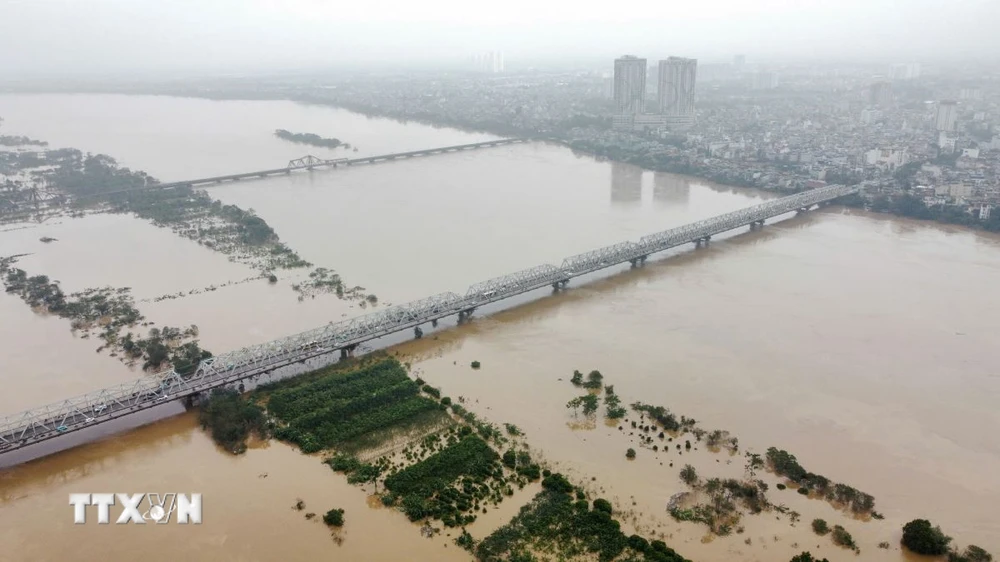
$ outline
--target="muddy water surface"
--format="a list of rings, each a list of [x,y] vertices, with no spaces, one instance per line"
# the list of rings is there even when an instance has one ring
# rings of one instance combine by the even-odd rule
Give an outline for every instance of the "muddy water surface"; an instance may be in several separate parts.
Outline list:
[[[835,560],[855,559],[807,529],[813,516],[843,524],[861,542],[862,559],[899,560],[898,529],[910,517],[929,517],[957,539],[1000,553],[1000,497],[997,400],[1000,390],[993,349],[1000,330],[1000,301],[990,298],[1000,269],[1000,242],[994,237],[831,208],[661,262],[445,332],[404,347],[425,378],[495,422],[515,422],[546,459],[639,516],[634,522],[696,560],[784,560],[806,548]],[[303,257],[377,293],[383,306],[444,291],[463,292],[468,284],[498,275],[749,205],[768,196],[576,157],[560,147],[531,144],[213,188],[212,196],[255,210]],[[432,559],[460,555],[452,544],[423,538],[399,514],[366,508],[365,494],[310,458],[277,443],[237,459],[218,452],[189,415],[29,464],[0,475],[0,530],[11,560],[57,560],[81,548],[109,553],[108,532],[120,543],[159,556],[149,545],[169,542],[192,559],[297,560],[327,556],[355,560]],[[374,153],[479,140],[463,133],[361,118],[345,112],[269,102],[211,102],[167,98],[39,97],[33,103],[61,114],[63,127],[20,97],[0,96],[6,130],[111,155],[166,179],[251,168],[298,153],[258,139],[277,127],[306,130],[355,142]],[[826,504],[786,491],[770,495],[803,515],[800,524],[766,518],[746,519],[744,533],[702,544],[703,529],[666,520],[665,500],[683,488],[676,472],[689,461],[706,477],[741,473],[742,458],[699,451],[679,456],[640,449],[636,462],[624,460],[630,437],[598,422],[592,430],[574,430],[564,403],[578,393],[567,383],[573,369],[600,369],[625,399],[659,403],[739,436],[742,447],[761,451],[772,445],[793,451],[807,468],[873,493],[885,522],[853,522]],[[21,267],[58,278],[69,291],[96,285],[131,286],[139,300],[242,279],[257,273],[191,242],[128,217],[88,217],[0,233],[0,255],[31,252]],[[138,376],[114,359],[94,352],[100,342],[73,337],[65,320],[38,316],[11,295],[0,295],[2,411],[9,412]],[[364,312],[358,306],[327,295],[300,302],[290,287],[302,273],[283,274],[277,286],[255,281],[158,303],[139,303],[140,310],[158,325],[198,324],[205,347],[218,351],[256,343]],[[206,523],[198,529],[73,527],[68,492],[126,491],[188,489],[205,493]],[[256,149],[244,151],[190,123],[217,111],[238,116],[277,111],[277,117],[254,125]],[[343,546],[336,547],[325,529],[289,509],[297,496],[319,512],[338,505],[349,511]],[[134,110],[181,125],[147,129]],[[90,134],[96,115],[110,122],[107,134]],[[139,109],[116,113],[115,104],[139,104]],[[338,125],[327,130],[313,125],[325,119]],[[888,552],[874,546],[883,539],[894,545]],[[60,240],[48,245],[37,242],[46,234]]]
[[[988,299],[937,298],[960,277],[966,284],[961,293],[985,295],[1000,266],[998,239],[831,209],[660,263],[474,323],[463,330],[438,336],[449,344],[444,351],[425,340],[404,349],[433,382],[453,394],[475,399],[474,411],[521,426],[549,459],[603,488],[629,509],[633,499],[655,527],[680,539],[685,554],[700,559],[782,559],[799,545],[830,545],[807,530],[814,516],[844,525],[861,542],[863,559],[899,559],[898,546],[887,552],[875,547],[882,540],[897,546],[901,524],[917,516],[931,518],[964,544],[972,542],[994,551],[1000,550],[1000,523],[994,507],[1000,499],[1000,451],[990,435],[1000,424],[995,404],[1000,384],[989,343],[998,335],[998,304]],[[745,534],[716,539],[703,547],[698,528],[669,522],[664,505],[672,494],[686,489],[676,474],[689,461],[706,477],[742,474],[741,457],[657,454],[642,448],[634,463],[623,458],[630,438],[599,423],[590,432],[571,429],[574,418],[563,405],[578,392],[567,382],[573,370],[599,369],[625,400],[661,404],[698,419],[706,429],[729,429],[744,447],[761,452],[773,445],[794,452],[805,467],[873,494],[886,521],[862,523],[838,514],[827,503],[772,489],[771,498],[801,513],[803,522],[793,529],[786,520],[748,519]],[[467,367],[473,359],[483,362],[480,371]]]
[[[94,444],[8,471],[0,477],[0,541],[4,546],[0,560],[64,560],[78,557],[84,548],[87,560],[117,558],[126,552],[141,553],[142,560],[199,560],[256,561],[336,559],[341,560],[464,560],[468,558],[445,537],[422,538],[417,527],[395,512],[368,507],[368,493],[336,475],[317,458],[303,455],[281,444],[252,449],[239,458],[220,452],[197,425],[195,417],[189,414],[134,431],[122,437]],[[172,491],[200,491],[203,495],[203,523],[199,525],[96,525],[96,513],[90,513],[86,525],[74,525],[67,498],[70,493],[120,490],[166,492],[164,485]],[[345,509],[345,526],[333,535],[319,519],[332,508]],[[292,509],[298,498],[306,503],[303,511]],[[310,512],[318,514],[312,521],[304,517]]]

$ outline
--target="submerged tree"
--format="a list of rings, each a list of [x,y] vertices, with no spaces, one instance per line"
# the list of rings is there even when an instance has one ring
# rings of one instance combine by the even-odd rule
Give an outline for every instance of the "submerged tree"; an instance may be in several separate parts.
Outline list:
[[[695,468],[691,464],[686,464],[680,472],[680,476],[683,481],[688,485],[692,485],[697,482],[698,476]]]
[[[915,519],[903,526],[903,532],[901,544],[914,553],[928,555],[942,555],[947,553],[951,538],[946,536],[939,527],[932,525],[927,519]]]
[[[323,520],[328,526],[339,527],[343,526],[344,522],[344,509],[331,509],[324,515]]]

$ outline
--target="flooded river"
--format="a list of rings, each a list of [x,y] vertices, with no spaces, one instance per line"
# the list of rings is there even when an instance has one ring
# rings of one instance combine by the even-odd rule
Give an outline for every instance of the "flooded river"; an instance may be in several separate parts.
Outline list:
[[[1000,552],[1000,447],[993,435],[1000,424],[1000,378],[992,349],[1000,330],[1000,301],[991,297],[1000,269],[1000,239],[992,236],[832,208],[667,258],[401,347],[425,378],[491,421],[517,423],[545,458],[641,516],[638,523],[693,560],[785,560],[807,548],[834,561],[856,558],[812,534],[807,525],[814,516],[841,523],[858,539],[864,560],[900,560],[899,527],[913,517],[928,517],[957,540]],[[536,143],[214,187],[211,196],[257,211],[301,256],[378,295],[383,306],[446,291],[462,292],[472,283],[757,203],[773,196],[576,156],[564,148]],[[0,473],[0,560],[56,560],[82,548],[98,554],[141,549],[150,559],[297,560],[331,557],[354,560],[419,560],[463,558],[450,539],[423,539],[402,515],[366,507],[366,495],[313,459],[277,442],[235,458],[218,451],[189,414]],[[4,130],[111,156],[165,180],[273,167],[316,148],[289,144],[270,135],[277,128],[341,138],[368,154],[473,142],[491,137],[358,116],[339,110],[280,102],[220,102],[159,97],[81,96],[0,96]],[[199,325],[203,346],[218,351],[268,340],[366,311],[327,294],[301,303],[289,287],[301,273],[286,275],[273,287],[263,280],[229,285],[257,272],[136,218],[100,216],[0,228],[0,255],[30,253],[18,266],[60,280],[67,292],[104,284],[132,287],[142,313],[158,325]],[[738,436],[743,449],[783,448],[795,453],[806,468],[872,493],[886,521],[865,523],[848,519],[823,502],[772,490],[771,499],[802,513],[802,523],[748,517],[745,533],[702,543],[703,527],[669,521],[665,500],[684,487],[676,474],[683,462],[695,464],[704,477],[740,474],[742,458],[700,451],[681,457],[641,449],[634,463],[623,458],[630,439],[615,428],[573,429],[564,403],[578,393],[567,381],[573,370],[599,369],[623,398],[662,405]],[[38,316],[11,295],[0,295],[1,377],[0,410],[6,413],[139,376],[70,331],[66,320]],[[68,492],[200,490],[205,496],[205,523],[197,528],[80,527],[72,526]],[[321,514],[332,507],[346,507],[348,524],[338,547],[323,526],[290,509],[298,497]],[[210,286],[219,289],[152,303],[159,296]]]

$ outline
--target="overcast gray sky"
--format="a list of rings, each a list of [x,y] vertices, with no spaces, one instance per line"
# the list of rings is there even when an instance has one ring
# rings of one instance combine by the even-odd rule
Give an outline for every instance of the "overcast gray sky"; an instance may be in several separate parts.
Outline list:
[[[32,71],[47,73],[70,71],[77,73],[141,70],[210,71],[325,66],[376,61],[415,63],[456,60],[481,50],[503,50],[508,60],[611,56],[628,52],[652,57],[674,55],[723,60],[739,52],[754,57],[890,60],[967,57],[995,58],[1000,50],[1000,0],[608,0],[223,0],[0,0],[0,73],[10,76]]]

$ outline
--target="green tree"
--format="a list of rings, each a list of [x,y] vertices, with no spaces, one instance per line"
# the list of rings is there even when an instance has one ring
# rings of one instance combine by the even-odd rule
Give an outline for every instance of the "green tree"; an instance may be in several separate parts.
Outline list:
[[[262,409],[252,402],[245,400],[232,390],[218,390],[213,391],[209,399],[202,407],[199,413],[199,419],[203,428],[209,429],[213,438],[218,444],[234,454],[240,454],[246,450],[246,440],[252,431],[262,435],[266,432],[266,418]]]
[[[830,562],[826,559],[817,559],[812,556],[810,552],[804,552],[796,556],[791,559],[790,562]]]
[[[993,556],[982,548],[975,545],[969,545],[963,553],[959,554],[956,552],[949,553],[949,562],[992,562]]]
[[[516,452],[512,449],[508,449],[502,456],[502,463],[510,469],[515,469],[517,465]]]
[[[325,523],[329,526],[339,527],[343,526],[344,522],[344,509],[331,509],[324,515],[323,519]]]
[[[626,453],[626,457],[629,459],[634,459],[636,456],[636,451],[632,448],[628,448]]]
[[[847,547],[858,552],[858,548],[851,534],[843,527],[839,525],[835,525],[833,529],[831,537],[833,542],[839,546]]]
[[[613,509],[611,504],[606,500],[602,498],[594,499],[593,506],[595,510],[606,512],[609,515],[613,514]]]
[[[581,406],[583,401],[581,397],[576,397],[567,402],[566,408],[574,410],[574,415],[578,412],[576,412]]]
[[[696,471],[694,467],[690,464],[686,464],[680,472],[680,477],[685,483],[689,485],[693,485],[698,480],[698,476]]]
[[[826,521],[822,519],[817,519],[812,520],[812,528],[815,533],[819,535],[825,535],[830,532],[830,530]]]
[[[592,394],[586,394],[588,395],[581,396],[582,408],[584,415],[590,416],[596,413],[599,406],[599,400],[597,396]]]
[[[946,555],[951,538],[946,536],[939,527],[933,526],[927,519],[914,519],[903,526],[902,545],[914,553],[928,555]]]
[[[602,386],[603,376],[598,370],[593,370],[588,374],[587,378],[587,382],[582,385],[588,389],[600,389]]]
[[[171,362],[175,371],[183,377],[189,376],[195,372],[201,361],[213,357],[209,351],[200,348],[197,341],[192,341],[184,344],[174,349],[172,353]]]

